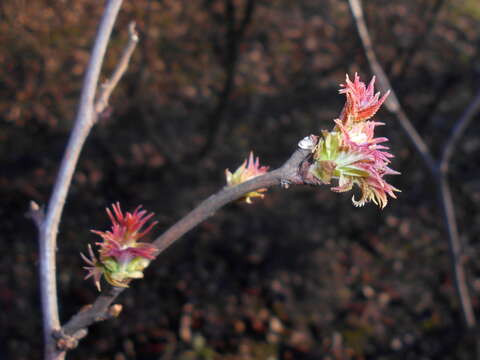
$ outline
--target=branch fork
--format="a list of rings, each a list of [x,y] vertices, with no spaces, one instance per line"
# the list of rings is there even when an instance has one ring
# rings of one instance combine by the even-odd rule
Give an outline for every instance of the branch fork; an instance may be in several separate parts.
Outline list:
[[[64,206],[75,168],[85,141],[97,119],[107,106],[110,95],[127,68],[131,56],[138,40],[138,35],[135,31],[134,24],[131,24],[129,29],[130,33],[129,42],[110,80],[100,90],[96,104],[94,101],[103,60],[115,21],[121,7],[123,0],[108,0],[102,17],[86,72],[79,105],[73,128],[66,148],[48,205],[46,213],[35,203],[31,203],[28,214],[34,221],[39,231],[40,284],[43,315],[43,328],[45,347],[45,360],[60,360],[65,358],[65,350],[76,344],[77,338],[65,338],[61,333],[61,327],[59,317],[57,293],[56,266],[57,234]],[[53,335],[60,336],[61,349],[57,345],[57,339]]]
[[[152,243],[158,248],[158,254],[163,252],[186,233],[211,216],[218,210],[227,204],[239,199],[247,193],[263,188],[267,188],[276,185],[292,184],[301,185],[322,185],[318,181],[314,182],[305,174],[312,161],[312,149],[303,149],[299,147],[281,167],[233,187],[224,187],[200,203],[197,207],[167,230]],[[121,309],[120,305],[111,305],[116,298],[126,289],[109,285],[104,289],[95,302],[74,316],[62,327],[61,331],[56,333],[57,339],[60,345],[67,344],[75,344],[72,338],[78,341],[80,338],[75,334],[82,334],[90,325],[113,316],[117,316]],[[318,140],[317,136],[311,135],[312,140]]]
[[[370,67],[378,79],[381,86],[384,90],[390,89],[391,95],[386,102],[386,106],[397,118],[402,128],[416,151],[420,156],[427,170],[435,181],[439,204],[444,218],[450,252],[450,258],[453,277],[458,298],[460,302],[465,326],[469,329],[474,329],[477,325],[464,267],[464,263],[462,255],[462,246],[458,231],[454,205],[448,180],[448,166],[453,154],[453,150],[466,129],[480,109],[480,89],[464,113],[456,123],[450,136],[446,141],[443,152],[438,160],[432,156],[430,149],[413,125],[403,108],[385,72],[377,58],[363,12],[361,0],[348,0],[351,12]]]

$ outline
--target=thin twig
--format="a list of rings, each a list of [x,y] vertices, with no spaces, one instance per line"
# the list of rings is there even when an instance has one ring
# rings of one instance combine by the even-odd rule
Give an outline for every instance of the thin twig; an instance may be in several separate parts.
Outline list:
[[[476,326],[475,316],[471,302],[470,296],[466,296],[468,292],[464,267],[464,259],[462,255],[462,245],[460,241],[455,214],[455,210],[448,179],[448,169],[453,152],[458,141],[480,108],[480,89],[470,104],[457,122],[443,150],[440,163],[440,173],[438,186],[439,190],[439,194],[442,211],[449,236],[449,248],[452,260],[453,273],[455,277],[455,285],[458,294],[465,294],[460,297],[461,305],[468,328],[472,329]]]
[[[109,318],[110,310],[112,304],[116,297],[117,297],[126,289],[122,288],[108,286],[99,296],[93,304],[87,308],[81,310],[76,314],[65,324],[57,335],[64,337],[75,337],[80,340],[76,335],[81,331],[87,329],[91,324],[102,321]]]
[[[393,88],[387,76],[379,62],[373,48],[373,44],[364,18],[362,6],[359,0],[349,0],[350,8],[354,18],[356,27],[370,65],[379,82],[381,88],[385,91],[390,90],[391,92],[385,103],[387,108],[396,115],[401,125],[408,137],[414,147],[421,156],[426,166],[432,173],[436,173],[436,168],[435,161],[432,156],[428,147],[422,138],[418,133],[414,127],[403,109]]]
[[[301,182],[297,179],[296,175],[301,164],[310,153],[304,150],[298,149],[292,156],[281,168],[275,170],[232,188],[226,187],[217,193],[211,196],[204,201],[196,208],[170,228],[153,242],[158,248],[161,253],[187,232],[214,214],[219,209],[225,205],[241,197],[247,193],[257,189],[270,187],[274,185],[280,184],[281,180],[285,180],[296,183]],[[250,189],[253,185],[256,189]]]
[[[267,188],[272,186],[286,183],[301,184],[311,184],[308,180],[303,177],[301,170],[303,164],[308,163],[311,154],[310,150],[297,149],[290,158],[282,167],[255,178],[251,180],[233,187],[225,187],[202,202],[192,211],[173,225],[152,243],[158,247],[160,253],[164,251],[170,246],[178,240],[186,233],[211,216],[218,210],[227,204],[239,199],[247,193],[263,188]],[[99,296],[93,304],[89,308],[74,315],[63,327],[61,333],[64,337],[72,336],[82,330],[97,322],[105,319],[112,303],[125,289],[108,286]]]
[[[411,123],[392,88],[388,78],[376,57],[368,29],[366,25],[360,0],[349,0],[350,8],[370,66],[384,90],[391,89],[392,93],[386,101],[387,108],[396,115],[406,134],[423,160],[431,176],[435,179],[439,195],[439,201],[445,221],[453,276],[457,293],[461,306],[464,321],[468,329],[475,328],[476,322],[461,256],[461,244],[455,214],[454,206],[445,172],[440,170],[440,163],[433,158],[428,147]],[[470,121],[480,104],[480,95],[476,98],[459,122],[447,145],[447,149],[442,158],[448,164],[454,145]]]
[[[470,123],[473,119],[475,115],[480,109],[480,91],[479,89],[473,100],[462,115],[456,124],[444,148],[441,159],[440,168],[445,175],[448,171],[448,166],[456,145],[458,141]]]
[[[30,204],[29,209],[25,214],[26,217],[32,219],[37,227],[38,231],[41,231],[42,225],[44,221],[45,215],[44,208],[40,206],[34,201],[30,201]]]
[[[454,205],[448,180],[446,174],[440,174],[437,185],[439,196],[439,200],[448,234],[448,242],[455,288],[460,302],[464,320],[469,329],[473,329],[476,325],[476,321],[470,296],[465,273],[463,251],[458,231]]]
[[[58,229],[65,201],[81,150],[93,124],[95,117],[93,104],[101,68],[106,50],[115,21],[123,0],[108,0],[100,23],[91,57],[88,64],[83,86],[77,115],[74,124],[61,164],[60,168],[48,206],[44,221],[41,225],[39,233],[40,281],[42,304],[45,347],[45,359],[63,359],[66,354],[62,351],[58,351],[55,340],[51,334],[60,331],[56,278],[56,247]]]
[[[109,97],[110,99],[111,94],[115,88],[126,71],[129,65],[131,57],[139,41],[139,37],[135,27],[135,22],[131,22],[128,27],[129,33],[129,40],[121,55],[116,67],[114,71],[109,80],[102,84],[99,95],[95,104],[95,110],[97,114],[101,114],[105,109],[108,105]]]

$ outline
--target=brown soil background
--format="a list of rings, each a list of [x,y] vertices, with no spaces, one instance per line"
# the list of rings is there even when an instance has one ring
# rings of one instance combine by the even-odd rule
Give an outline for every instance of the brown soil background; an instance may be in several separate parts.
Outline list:
[[[349,194],[338,195],[325,188],[294,187],[287,191],[274,189],[254,205],[232,204],[190,233],[150,266],[143,281],[137,281],[118,299],[125,307],[119,319],[95,325],[69,359],[473,359],[476,341],[463,330],[462,318],[451,277],[447,241],[431,180],[393,116],[383,109],[376,118],[386,123],[379,133],[388,137],[395,158],[391,166],[403,174],[389,180],[403,192],[382,211],[372,205],[359,209],[352,206]],[[140,204],[157,214],[156,236],[206,197],[224,185],[224,168],[235,169],[252,149],[271,168],[281,165],[304,136],[330,128],[344,101],[336,92],[346,73],[358,71],[365,80],[371,76],[345,0],[255,1],[250,21],[242,28],[247,0],[161,1],[125,1],[108,52],[102,78],[109,76],[126,40],[128,21],[136,20],[141,38],[130,68],[112,97],[110,113],[95,128],[85,145],[66,205],[59,236],[58,260],[61,319],[65,320],[97,296],[92,282],[85,282],[79,253],[97,239],[88,230],[108,227],[104,208],[117,200],[128,210]],[[1,211],[0,304],[0,359],[38,359],[42,344],[37,265],[38,252],[34,225],[24,217],[29,201],[47,202],[75,113],[84,70],[104,2],[93,1],[3,0],[0,5],[0,185]],[[377,52],[408,114],[435,154],[439,154],[449,133],[480,85],[480,4],[476,1],[370,0],[364,7]],[[479,118],[478,114],[456,149],[451,166],[451,179],[472,297],[477,313],[480,288],[480,243]]]

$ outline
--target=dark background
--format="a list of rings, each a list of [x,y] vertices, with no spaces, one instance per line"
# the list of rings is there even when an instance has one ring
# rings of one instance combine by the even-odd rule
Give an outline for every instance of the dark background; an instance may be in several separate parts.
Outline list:
[[[143,281],[136,281],[118,300],[125,308],[119,319],[92,326],[89,335],[68,358],[75,359],[472,359],[476,343],[463,329],[461,312],[451,277],[447,241],[431,179],[393,116],[383,109],[376,117],[387,124],[378,133],[389,138],[395,158],[391,166],[403,174],[387,180],[403,192],[382,211],[372,204],[356,209],[350,201],[351,193],[338,195],[326,188],[294,187],[287,191],[274,189],[254,205],[231,204],[190,233],[151,264]],[[224,168],[235,169],[252,149],[272,169],[284,163],[302,137],[331,127],[345,100],[336,93],[346,74],[358,71],[365,81],[372,77],[345,0],[203,0],[125,1],[104,63],[104,80],[114,67],[127,38],[127,23],[135,19],[142,37],[127,73],[112,96],[110,115],[100,121],[86,142],[69,194],[59,234],[58,274],[61,317],[63,322],[98,295],[92,281],[85,281],[79,252],[98,239],[88,230],[108,228],[105,207],[118,200],[126,210],[140,204],[157,214],[156,236],[225,183]],[[0,359],[39,359],[42,344],[37,265],[38,254],[36,229],[24,216],[30,200],[47,203],[76,110],[84,71],[103,6],[103,1],[4,0],[0,4],[0,191],[1,205],[0,318]],[[477,91],[480,74],[480,5],[479,1],[405,0],[364,0],[366,16],[378,54],[405,109],[435,154],[439,154],[452,127]],[[480,234],[479,121],[478,114],[455,149],[450,175],[473,302],[478,315]]]

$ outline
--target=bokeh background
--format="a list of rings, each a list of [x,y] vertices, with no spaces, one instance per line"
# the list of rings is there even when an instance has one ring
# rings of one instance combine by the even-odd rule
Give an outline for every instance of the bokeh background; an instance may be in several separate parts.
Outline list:
[[[395,157],[391,167],[403,173],[389,180],[403,192],[382,211],[372,205],[356,209],[350,202],[351,194],[337,195],[325,187],[296,187],[270,190],[265,199],[252,205],[231,204],[183,238],[149,267],[144,280],[136,282],[117,300],[125,306],[121,318],[92,326],[89,336],[68,357],[76,359],[472,359],[476,351],[476,339],[465,332],[451,274],[448,246],[431,179],[393,116],[383,109],[376,118],[387,123],[379,132],[388,137]],[[331,127],[345,100],[337,92],[346,75],[358,71],[366,81],[371,74],[345,0],[161,0],[125,0],[105,61],[103,79],[112,71],[127,39],[127,23],[136,20],[141,38],[130,67],[111,99],[111,109],[88,137],[67,201],[59,235],[58,271],[61,317],[63,321],[97,297],[93,283],[84,281],[80,252],[96,239],[89,229],[107,229],[108,223],[104,208],[117,200],[128,210],[140,204],[157,214],[156,236],[225,183],[224,168],[236,169],[251,149],[273,168],[283,164],[302,137]],[[40,359],[42,342],[37,266],[38,253],[35,227],[24,215],[31,199],[43,205],[48,199],[75,114],[85,67],[102,10],[104,1],[3,0],[0,4],[0,196],[1,200],[0,321],[0,359]],[[480,3],[475,0],[364,0],[366,16],[378,54],[405,109],[435,155],[440,153],[452,128],[480,86]],[[479,114],[455,149],[450,174],[472,299],[478,316],[480,287],[480,219]]]

